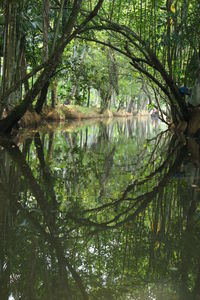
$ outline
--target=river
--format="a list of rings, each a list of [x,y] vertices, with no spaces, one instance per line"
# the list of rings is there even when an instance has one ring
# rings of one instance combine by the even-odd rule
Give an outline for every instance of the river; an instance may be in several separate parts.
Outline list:
[[[39,132],[35,130],[24,132],[13,141],[0,140],[0,282],[0,300],[14,300],[48,300],[80,300],[84,299],[93,300],[176,300],[200,299],[200,191],[199,168],[187,146],[158,122],[149,118],[118,119],[120,120],[75,122],[42,128]]]

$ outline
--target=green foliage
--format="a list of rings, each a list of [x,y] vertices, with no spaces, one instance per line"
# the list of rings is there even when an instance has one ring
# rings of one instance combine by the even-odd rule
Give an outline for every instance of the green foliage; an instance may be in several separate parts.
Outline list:
[[[82,27],[80,31],[65,48],[64,53],[50,79],[58,81],[58,101],[62,103],[66,102],[86,106],[90,104],[104,109],[112,107],[117,109],[121,106],[128,109],[128,102],[132,101],[136,107],[137,102],[135,98],[139,98],[142,107],[143,97],[138,96],[143,88],[140,80],[148,79],[147,84],[151,87],[147,96],[152,104],[157,105],[154,88],[159,96],[160,107],[169,107],[178,115],[183,115],[187,105],[185,98],[180,95],[178,88],[182,86],[193,86],[199,71],[199,31],[200,25],[199,12],[199,0],[193,0],[167,1],[163,0],[154,1],[144,0],[125,1],[121,0],[109,1],[104,0],[102,8],[95,19]],[[50,10],[48,16],[48,30],[43,32],[45,13],[42,1],[20,1],[11,3],[12,8],[17,7],[16,18],[12,16],[15,23],[8,24],[15,32],[14,40],[18,41],[15,51],[18,55],[12,57],[11,61],[15,62],[20,74],[14,74],[12,81],[16,84],[17,77],[22,78],[28,72],[33,70],[44,61],[44,35],[47,34],[48,48],[48,54],[51,62],[52,47],[54,40],[57,48],[62,43],[64,26],[70,17],[74,1],[64,1],[63,10],[60,1],[49,0]],[[6,59],[10,53],[3,37],[7,25],[3,22],[6,12],[6,0],[1,4],[0,17],[0,30],[1,34],[0,45],[2,54]],[[82,2],[74,29],[78,26],[97,4],[97,0],[87,0]],[[40,76],[39,72],[29,78],[29,82],[23,83],[19,89],[22,93],[21,97],[17,96],[16,104],[21,100],[28,90],[27,85],[31,88]],[[2,70],[0,79],[5,83],[3,78],[7,73]],[[48,102],[51,102],[50,91],[48,97]],[[7,68],[5,62],[3,69]]]

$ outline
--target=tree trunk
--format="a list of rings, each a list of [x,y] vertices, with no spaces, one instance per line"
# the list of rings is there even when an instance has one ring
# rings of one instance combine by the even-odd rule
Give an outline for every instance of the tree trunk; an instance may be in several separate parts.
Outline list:
[[[90,103],[90,86],[88,86],[88,97],[87,106],[89,109]]]
[[[48,60],[49,54],[48,39],[49,27],[49,23],[50,7],[49,0],[43,0],[43,62],[45,62]],[[38,114],[40,114],[42,110],[44,104],[47,100],[48,89],[49,87],[49,83],[50,82],[46,83],[44,87],[42,88],[40,96],[36,104],[36,105],[35,109]]]
[[[32,87],[25,96],[23,100],[20,104],[16,105],[15,107],[9,114],[6,118],[0,120],[0,134],[9,134],[15,125],[21,118],[24,114],[28,108],[33,102],[39,93],[42,89],[49,81],[55,71],[61,60],[63,52],[67,44],[69,44],[74,37],[85,27],[88,22],[94,18],[97,14],[102,5],[103,0],[99,0],[97,4],[93,10],[76,29],[72,32],[73,28],[76,23],[77,19],[81,6],[82,0],[74,0],[74,2],[68,22],[66,24],[64,32],[61,38],[57,44],[56,51],[54,51],[45,66],[42,72]]]
[[[16,71],[17,61],[16,53],[17,43],[16,43],[17,25],[16,19],[17,13],[17,2],[12,0],[8,0],[5,7],[5,21],[6,19],[4,34],[4,45],[3,54],[4,60],[3,67],[2,90],[3,99],[4,103],[1,103],[2,107],[2,108],[6,106],[12,105],[15,100],[16,94],[18,92],[12,93],[6,100],[4,97],[6,89],[7,90],[15,83],[16,75]]]
[[[45,84],[41,91],[40,95],[38,99],[35,107],[35,111],[39,114],[41,113],[43,106],[46,100],[47,95],[49,86],[49,81],[46,83]]]
[[[51,107],[54,108],[55,108],[57,101],[57,82],[56,80],[52,83],[51,90]]]

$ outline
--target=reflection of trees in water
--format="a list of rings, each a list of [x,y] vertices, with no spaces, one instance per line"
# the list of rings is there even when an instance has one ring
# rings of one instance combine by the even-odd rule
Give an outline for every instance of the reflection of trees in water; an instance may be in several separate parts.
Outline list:
[[[89,127],[85,126],[78,132],[72,133],[66,132],[65,134],[67,143],[71,147],[77,146],[81,148],[85,147],[89,148],[92,147],[96,148],[96,144],[100,145],[101,140],[104,146],[105,141],[111,142],[115,139],[124,138],[124,139],[135,138],[136,141],[144,142],[146,138],[152,135],[154,132],[159,131],[159,126],[152,126],[152,122],[151,118],[146,117],[141,119],[137,118],[117,119],[113,121],[107,121],[107,124],[104,119],[98,123],[93,125]]]
[[[7,150],[12,161],[14,161],[17,169],[23,174],[23,178],[26,185],[23,197],[14,203],[16,208],[22,215],[22,219],[25,224],[16,224],[17,226],[25,226],[25,230],[19,233],[24,234],[28,241],[34,249],[29,249],[30,253],[27,253],[23,248],[21,254],[27,255],[27,266],[22,266],[26,269],[18,270],[14,264],[13,280],[22,284],[19,295],[28,299],[36,299],[36,290],[41,291],[41,299],[59,299],[56,297],[61,297],[61,299],[72,299],[72,292],[68,282],[69,276],[67,268],[80,291],[83,300],[88,298],[80,277],[66,257],[62,244],[58,238],[59,232],[56,218],[58,205],[52,184],[50,172],[45,164],[41,141],[37,134],[35,140],[36,151],[39,159],[42,172],[39,178],[43,184],[42,188],[35,179],[32,171],[19,150],[13,143],[2,143]],[[14,251],[12,242],[7,253],[3,253],[2,273],[8,272],[8,266],[6,262],[6,257],[13,260],[11,255]],[[26,231],[30,230],[33,234],[36,229],[36,237],[32,236],[30,241],[29,233],[26,237]],[[6,191],[4,195],[8,200],[12,200],[12,194]],[[12,273],[10,273],[6,284],[8,289],[10,282]],[[46,245],[47,242],[52,247],[49,254]],[[44,265],[46,269],[40,269],[40,264]],[[42,272],[37,277],[38,269]],[[20,240],[25,248],[24,240]],[[17,235],[18,229],[13,228]],[[49,184],[47,184],[47,176],[48,174]],[[30,197],[27,202],[26,196]],[[8,236],[4,236],[5,241]],[[23,257],[21,263],[24,263]],[[31,224],[26,224],[27,221]],[[56,279],[56,272],[58,277]],[[19,251],[18,247],[15,248]],[[31,192],[31,198],[29,192]],[[56,269],[54,269],[56,264]],[[28,266],[28,271],[26,268]],[[55,287],[57,288],[55,292]]]
[[[10,291],[24,299],[81,299],[126,299],[125,294],[136,298],[140,296],[147,297],[149,286],[154,292],[160,286],[168,294],[178,290],[183,292],[178,299],[194,299],[199,293],[199,247],[198,196],[199,192],[197,188],[188,186],[184,178],[184,149],[171,137],[165,133],[147,141],[147,145],[133,155],[132,159],[138,164],[140,159],[140,168],[132,164],[132,176],[127,176],[120,185],[120,175],[116,171],[116,166],[123,166],[123,150],[118,145],[120,141],[115,130],[124,136],[134,137],[135,130],[128,120],[125,126],[117,123],[110,127],[103,126],[96,132],[96,146],[85,147],[84,131],[80,139],[79,135],[67,134],[63,140],[67,147],[67,152],[58,152],[56,137],[45,136],[48,149],[44,149],[40,136],[36,134],[33,144],[25,143],[21,151],[13,144],[3,141],[1,143],[5,150],[1,151],[1,216],[2,239],[1,248],[1,294],[1,299],[7,299]],[[95,185],[99,188],[95,191],[91,191],[94,197],[88,195],[88,190],[95,189]],[[115,185],[109,188],[109,183],[114,181]],[[67,189],[64,188],[64,181],[68,182]],[[55,162],[49,158],[56,156]],[[58,168],[61,160],[62,167]]]

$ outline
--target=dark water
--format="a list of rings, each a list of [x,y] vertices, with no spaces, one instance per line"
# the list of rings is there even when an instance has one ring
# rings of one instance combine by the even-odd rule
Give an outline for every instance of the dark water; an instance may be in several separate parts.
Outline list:
[[[31,133],[26,139],[23,135],[13,143],[4,140],[0,142],[0,300],[26,299],[57,300],[61,299],[124,300],[199,299],[200,291],[200,196],[199,167],[195,155],[195,147],[178,139],[168,132],[162,132],[160,127],[150,119],[130,119],[105,123],[79,124],[75,123],[52,130]]]

